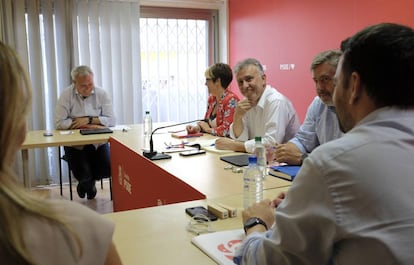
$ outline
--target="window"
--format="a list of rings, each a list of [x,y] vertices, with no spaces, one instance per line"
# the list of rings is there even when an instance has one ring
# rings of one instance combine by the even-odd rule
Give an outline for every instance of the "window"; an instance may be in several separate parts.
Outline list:
[[[206,110],[208,93],[205,83],[204,71],[214,60],[215,55],[214,44],[216,39],[213,26],[217,16],[215,11],[205,10],[141,7],[140,30],[142,99],[142,112],[149,110],[154,121],[170,121],[183,122],[203,118]]]

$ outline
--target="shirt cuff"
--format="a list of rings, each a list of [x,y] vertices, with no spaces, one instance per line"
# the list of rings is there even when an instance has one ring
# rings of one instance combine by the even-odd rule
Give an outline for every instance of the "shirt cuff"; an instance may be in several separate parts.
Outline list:
[[[300,142],[300,141],[295,138],[292,139],[288,142],[290,142],[296,145],[301,152],[302,154],[307,153],[307,152],[304,147]]]

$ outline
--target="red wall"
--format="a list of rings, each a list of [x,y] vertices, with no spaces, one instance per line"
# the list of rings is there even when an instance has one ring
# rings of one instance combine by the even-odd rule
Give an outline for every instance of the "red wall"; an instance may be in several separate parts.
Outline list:
[[[313,0],[309,1],[273,0],[229,0],[229,42],[230,46],[229,57],[230,66],[234,66],[239,61],[248,57],[257,58],[267,68],[266,72],[268,83],[277,88],[281,92],[291,99],[299,115],[301,121],[303,121],[308,106],[315,95],[314,87],[309,68],[313,56],[323,50],[338,48],[341,41],[366,26],[381,22],[391,22],[402,23],[414,27],[414,1],[410,0],[370,0],[366,1],[356,0]],[[295,68],[291,70],[280,70],[280,64],[295,64]],[[232,87],[234,91],[239,91],[236,84],[233,80]]]

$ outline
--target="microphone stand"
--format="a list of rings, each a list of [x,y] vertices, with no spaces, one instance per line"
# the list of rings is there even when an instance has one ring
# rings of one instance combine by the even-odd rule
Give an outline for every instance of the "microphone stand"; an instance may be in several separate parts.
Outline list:
[[[158,153],[157,151],[154,151],[153,144],[153,135],[157,130],[162,129],[168,128],[180,125],[197,122],[200,121],[204,121],[202,120],[192,120],[194,121],[189,121],[175,124],[159,127],[152,131],[151,135],[150,136],[150,150],[144,150],[143,152],[143,156],[151,160],[155,160],[170,159],[171,157],[170,155],[162,153]]]

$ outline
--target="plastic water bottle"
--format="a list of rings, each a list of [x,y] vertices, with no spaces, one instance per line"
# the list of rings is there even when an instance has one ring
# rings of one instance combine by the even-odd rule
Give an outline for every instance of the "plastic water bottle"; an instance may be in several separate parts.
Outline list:
[[[144,148],[145,150],[149,150],[150,148],[149,142],[152,131],[152,118],[150,114],[150,111],[146,111],[144,117],[143,131],[144,133]]]
[[[262,142],[261,136],[256,136],[255,139],[255,145],[254,152],[257,158],[257,164],[262,171],[262,177],[264,178],[266,174],[267,167],[266,154],[266,149]]]
[[[249,164],[244,173],[243,182],[244,183],[243,190],[243,201],[244,209],[248,208],[248,207],[254,203],[259,202],[263,199],[263,182],[262,171],[257,164],[257,157],[254,155],[249,155]]]
[[[145,137],[146,136],[151,135],[152,129],[152,119],[150,113],[150,111],[146,111],[144,117],[144,126],[143,128]]]

